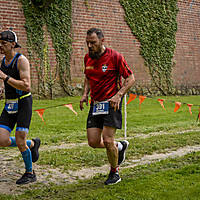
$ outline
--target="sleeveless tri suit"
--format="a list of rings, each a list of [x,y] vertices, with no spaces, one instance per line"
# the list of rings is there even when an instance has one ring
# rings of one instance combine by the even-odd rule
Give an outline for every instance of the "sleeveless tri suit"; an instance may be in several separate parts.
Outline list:
[[[5,105],[0,117],[0,128],[4,128],[10,132],[12,131],[16,123],[16,131],[24,131],[28,133],[31,120],[32,112],[32,97],[30,92],[26,92],[15,88],[10,85],[5,81],[4,80],[5,92]],[[17,52],[15,56],[9,65],[5,65],[5,56],[2,61],[0,70],[1,70],[7,75],[17,80],[20,80],[20,76],[19,71],[17,67],[18,60],[19,58],[22,54],[18,53]]]

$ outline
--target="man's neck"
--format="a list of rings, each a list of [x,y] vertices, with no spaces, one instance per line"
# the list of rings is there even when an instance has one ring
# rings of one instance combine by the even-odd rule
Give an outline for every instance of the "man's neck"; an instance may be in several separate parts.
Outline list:
[[[105,52],[106,48],[103,44],[102,46],[101,50],[101,54],[99,55],[101,55]]]
[[[103,54],[106,48],[103,44],[102,49],[102,54]]]
[[[16,54],[16,52],[14,51],[12,51],[5,54],[5,63],[8,64],[11,62]]]

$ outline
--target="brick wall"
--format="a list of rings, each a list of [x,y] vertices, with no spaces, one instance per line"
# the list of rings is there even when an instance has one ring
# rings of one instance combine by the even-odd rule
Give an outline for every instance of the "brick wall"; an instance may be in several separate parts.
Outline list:
[[[118,51],[123,54],[129,65],[133,70],[137,81],[147,85],[150,79],[147,68],[144,67],[144,63],[143,59],[139,54],[139,49],[140,45],[136,38],[132,34],[130,29],[124,19],[124,11],[120,4],[118,0],[89,0],[87,5],[83,0],[73,0],[73,17],[72,21],[73,27],[73,39],[74,37],[72,60],[71,65],[72,77],[75,78],[83,79],[83,57],[87,51],[86,42],[85,44],[86,33],[89,28],[96,27],[100,28],[103,30],[105,38],[105,46],[112,48]]]
[[[138,84],[146,85],[150,82],[150,78],[147,67],[144,66],[144,60],[139,54],[140,45],[136,38],[132,34],[130,29],[124,20],[124,11],[118,0],[72,0],[72,20],[73,50],[71,60],[71,67],[72,81],[75,83],[82,83],[84,78],[83,69],[83,58],[87,50],[85,42],[86,32],[90,27],[98,27],[103,30],[105,37],[105,45],[108,47],[113,48],[123,54],[130,66],[133,70]],[[200,2],[196,0],[178,0],[179,13],[177,17],[178,25],[178,30],[176,36],[177,46],[174,58],[176,64],[173,70],[173,78],[175,85],[180,86],[184,85],[193,86],[200,86],[200,34]],[[25,19],[23,13],[22,7],[18,0],[0,0],[0,32],[10,27],[12,27],[17,34],[19,43],[24,47],[19,51],[28,56],[27,51],[26,40],[27,40],[25,28],[24,29]],[[52,45],[51,39],[48,35],[48,42],[50,49],[50,62],[52,66],[56,66],[55,55]],[[31,76],[34,87],[36,86],[37,80],[37,74],[33,62],[31,62]]]
[[[18,38],[18,40],[21,46],[26,47],[26,42],[27,38],[26,35],[26,31],[24,27],[25,21],[22,8],[21,9],[21,4],[16,0],[10,0],[4,1],[6,0],[0,0],[0,31],[2,31],[6,30],[11,27],[12,27],[17,34]],[[25,48],[19,51],[25,54],[27,54],[27,49]],[[2,54],[1,57],[2,59]]]
[[[0,0],[0,31],[3,31],[8,29],[11,28],[16,32],[18,39],[18,43],[23,47],[16,50],[23,54],[28,58],[27,43],[27,36],[26,31],[24,26],[25,24],[25,18],[23,13],[23,9],[21,3],[20,4],[18,0]],[[55,66],[56,64],[55,52],[52,46],[52,41],[49,35],[46,31],[46,28],[44,27],[46,41],[47,41],[49,48],[49,58],[50,64],[51,66]],[[36,59],[35,58],[30,61],[31,67],[31,74],[32,88],[37,94],[38,85],[37,87],[38,81],[38,76],[35,65],[35,61]],[[0,60],[2,57],[2,55],[0,55]],[[53,67],[54,70],[56,68],[54,67]],[[31,60],[30,57],[29,60]]]
[[[200,0],[183,0],[178,2],[179,12],[177,18],[178,26],[178,30],[176,36],[176,46],[175,57],[176,65],[173,71],[173,77],[175,85],[184,86],[190,86],[188,87],[196,86],[200,87]]]

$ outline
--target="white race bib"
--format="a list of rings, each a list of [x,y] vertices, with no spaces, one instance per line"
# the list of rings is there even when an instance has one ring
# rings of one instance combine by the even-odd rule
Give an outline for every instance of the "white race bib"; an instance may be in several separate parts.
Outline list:
[[[107,101],[101,101],[103,102],[94,103],[93,108],[93,114],[92,112],[93,115],[108,114],[109,112],[109,102]]]

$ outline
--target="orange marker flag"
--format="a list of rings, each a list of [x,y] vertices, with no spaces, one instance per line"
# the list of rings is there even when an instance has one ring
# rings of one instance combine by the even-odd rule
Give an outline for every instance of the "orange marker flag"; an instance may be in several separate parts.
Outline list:
[[[164,103],[163,105],[164,99],[157,99],[164,110],[165,110]]]
[[[72,104],[64,104],[64,106],[68,108],[77,115],[77,113],[73,108]]]
[[[191,106],[192,108],[193,104],[187,104],[188,108],[189,106],[189,111],[192,116]]]
[[[137,95],[135,94],[131,94],[133,93],[129,94],[129,101],[128,99],[127,105],[137,97]]]
[[[180,108],[181,104],[181,102],[175,102],[175,106],[174,111],[175,112]]]
[[[139,102],[140,105],[144,100],[146,97],[147,96],[139,96],[139,100],[140,104]]]
[[[43,120],[43,116],[45,109],[40,109],[36,110],[33,110],[37,112],[39,116],[45,124],[44,118]]]

